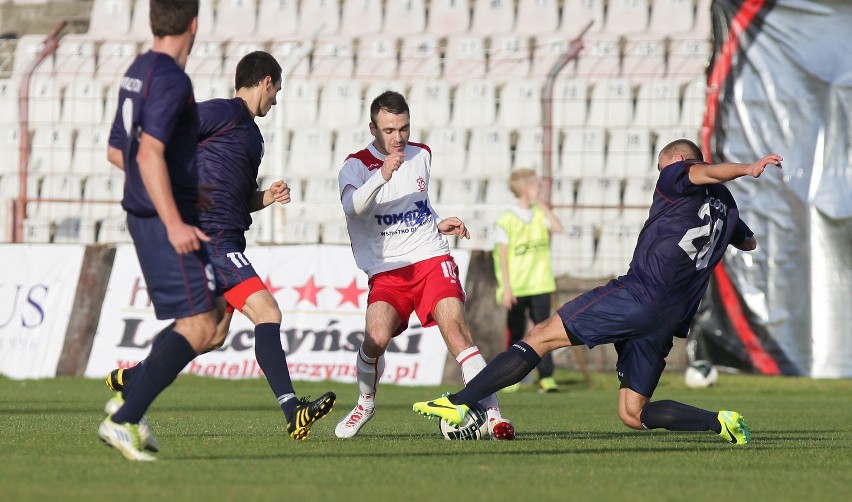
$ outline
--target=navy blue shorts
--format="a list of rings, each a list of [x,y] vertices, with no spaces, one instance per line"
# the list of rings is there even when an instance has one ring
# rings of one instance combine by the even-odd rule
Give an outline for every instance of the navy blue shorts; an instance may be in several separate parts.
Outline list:
[[[211,241],[206,244],[209,256],[214,269],[217,281],[224,292],[224,296],[229,306],[226,311],[231,313],[234,309],[242,311],[247,299],[256,292],[267,288],[244,253],[246,248],[245,233],[239,230],[229,231],[223,230],[209,233]]]
[[[674,332],[648,305],[636,299],[623,284],[611,280],[607,285],[599,287],[580,296],[562,306],[558,312],[568,332],[589,347],[610,343],[614,344],[618,355],[616,369],[623,387],[629,388],[646,397],[650,398],[659,382],[660,377],[666,365],[665,359],[672,348]]]
[[[127,226],[132,237],[142,272],[157,318],[162,320],[186,318],[216,309],[216,297],[220,295],[206,249],[203,245],[200,250],[186,255],[179,255],[169,241],[165,227],[159,217],[138,217],[128,213]]]

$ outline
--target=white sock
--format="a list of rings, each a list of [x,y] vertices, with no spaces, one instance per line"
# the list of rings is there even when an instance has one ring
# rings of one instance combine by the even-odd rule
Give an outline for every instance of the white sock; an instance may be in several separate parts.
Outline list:
[[[481,370],[485,368],[486,363],[477,346],[474,345],[460,353],[456,358],[461,368],[463,380],[466,384],[476,376]],[[482,399],[479,403],[486,411],[489,420],[502,418],[496,394],[492,394]]]
[[[359,351],[357,358],[357,377],[359,392],[359,397],[358,402],[362,407],[372,409],[375,405],[375,396],[377,389],[378,383],[384,370],[385,364],[383,355],[376,358],[372,358],[365,355],[362,347]]]

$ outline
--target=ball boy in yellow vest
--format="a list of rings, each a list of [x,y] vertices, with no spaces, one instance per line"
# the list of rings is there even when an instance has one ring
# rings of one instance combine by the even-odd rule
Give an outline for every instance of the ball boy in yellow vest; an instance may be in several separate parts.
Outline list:
[[[512,172],[509,182],[509,188],[517,199],[515,205],[501,214],[495,223],[493,258],[498,285],[496,297],[498,302],[507,309],[508,347],[524,337],[527,325],[527,315],[536,324],[547,320],[551,313],[551,294],[557,289],[551,269],[550,234],[562,232],[562,226],[549,207],[539,200],[541,181],[533,169],[519,169]],[[554,392],[559,389],[553,377],[554,365],[551,355],[547,354],[538,365],[540,392]],[[509,392],[518,390],[518,384],[503,390]]]

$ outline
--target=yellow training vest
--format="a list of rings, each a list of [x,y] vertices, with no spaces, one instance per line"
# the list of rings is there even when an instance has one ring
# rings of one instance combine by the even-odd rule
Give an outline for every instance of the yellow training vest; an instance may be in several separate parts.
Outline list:
[[[507,233],[509,240],[507,247],[507,262],[512,292],[515,297],[520,297],[555,292],[556,286],[551,267],[551,259],[549,231],[546,225],[545,215],[538,205],[532,204],[532,220],[527,224],[512,210],[505,211],[495,223]],[[499,243],[492,252],[498,285],[496,296],[498,304],[502,301],[504,283],[500,266]]]

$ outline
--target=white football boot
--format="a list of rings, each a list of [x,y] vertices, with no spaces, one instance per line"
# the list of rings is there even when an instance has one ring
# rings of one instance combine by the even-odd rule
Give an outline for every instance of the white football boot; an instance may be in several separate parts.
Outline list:
[[[142,444],[145,449],[154,452],[159,452],[160,446],[157,440],[154,436],[147,417],[144,414],[138,424],[139,428],[139,433],[142,440]],[[118,411],[123,406],[124,402],[123,396],[121,392],[116,392],[114,396],[104,405],[104,410],[109,418]]]
[[[117,449],[126,459],[136,461],[153,461],[157,458],[143,450],[142,441],[140,436],[138,424],[120,424],[113,422],[108,416],[100,425],[98,429],[98,435],[101,440],[109,446]]]
[[[335,433],[338,438],[350,438],[355,436],[367,422],[371,420],[375,413],[375,408],[365,408],[359,404],[338,423],[335,429]]]

